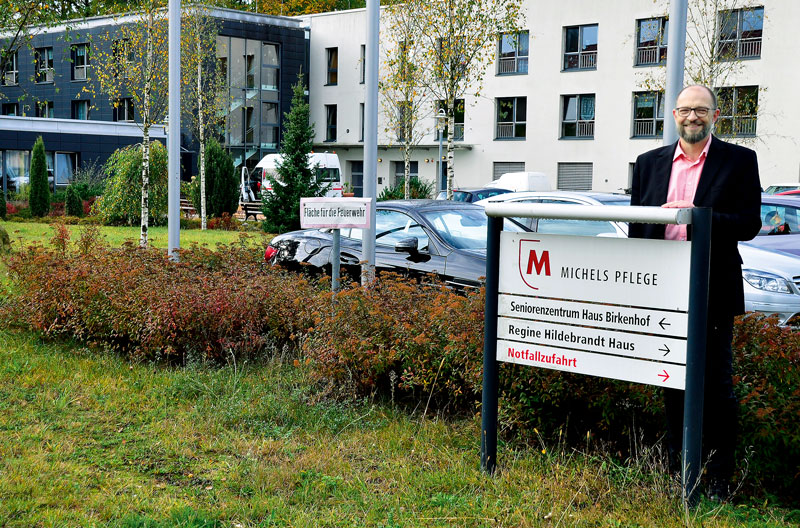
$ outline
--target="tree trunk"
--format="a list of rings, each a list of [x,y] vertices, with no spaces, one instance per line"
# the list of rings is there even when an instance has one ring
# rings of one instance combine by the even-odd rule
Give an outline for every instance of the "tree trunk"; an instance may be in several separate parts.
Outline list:
[[[454,106],[455,102],[453,97],[449,97],[447,103],[447,117],[448,121],[447,148],[447,199],[452,201],[453,197],[454,166],[453,168],[454,154]]]
[[[197,51],[198,57],[197,72],[198,80],[197,84],[198,102],[199,138],[200,147],[199,158],[200,189],[201,205],[201,230],[207,230],[206,182],[205,161],[205,129],[203,115],[204,110],[203,105],[202,78],[202,52],[200,34],[200,29],[198,26],[197,31]]]
[[[149,131],[150,123],[150,98],[152,86],[151,77],[150,73],[153,67],[153,57],[152,36],[153,17],[151,11],[148,15],[146,45],[147,49],[147,63],[146,68],[147,72],[143,98],[143,135],[142,150],[143,154],[142,167],[142,187],[141,210],[141,226],[140,247],[146,248],[148,244],[149,202],[149,191],[150,147]]]

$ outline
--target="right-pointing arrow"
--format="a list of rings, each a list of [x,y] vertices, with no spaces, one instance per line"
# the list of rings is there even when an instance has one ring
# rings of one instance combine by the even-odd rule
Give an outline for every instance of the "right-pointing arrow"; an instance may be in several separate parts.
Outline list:
[[[659,323],[660,327],[661,325],[662,330],[665,329],[666,326],[670,326],[672,324],[664,321],[666,321],[666,318],[662,318],[662,319]]]
[[[668,355],[671,351],[667,345],[665,344],[664,343],[664,348],[660,348],[659,351],[665,352],[663,355],[664,357]]]
[[[663,374],[659,373],[658,376],[659,377],[663,377],[663,378],[662,382],[666,382],[666,380],[670,377],[666,370],[662,370]]]

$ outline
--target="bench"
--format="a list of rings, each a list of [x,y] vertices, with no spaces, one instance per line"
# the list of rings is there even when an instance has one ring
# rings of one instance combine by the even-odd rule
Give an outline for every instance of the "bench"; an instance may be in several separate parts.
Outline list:
[[[263,213],[261,209],[262,206],[261,202],[240,202],[240,207],[245,217],[246,222],[251,215],[254,220],[258,220],[258,215]]]
[[[198,215],[193,205],[186,199],[180,199],[180,212],[184,213],[187,218],[190,218]]]

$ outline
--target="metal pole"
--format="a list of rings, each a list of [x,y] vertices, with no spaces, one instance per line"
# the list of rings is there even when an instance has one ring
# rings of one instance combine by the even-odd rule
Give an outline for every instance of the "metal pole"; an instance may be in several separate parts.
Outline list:
[[[664,104],[665,112],[671,111],[675,106],[678,93],[682,89],[684,80],[686,36],[686,29],[688,5],[688,0],[670,0],[668,39],[669,48],[667,56],[665,99]],[[668,146],[678,140],[678,135],[674,119],[664,119],[663,144]]]
[[[168,162],[168,252],[173,261],[178,258],[177,252],[180,248],[180,132],[181,111],[180,106],[180,43],[181,5],[180,0],[169,0],[168,15],[169,19],[168,40],[169,73],[168,77],[169,109]]]
[[[440,190],[444,190],[441,184],[442,170],[441,171],[442,165],[442,141],[443,131],[439,130],[438,152],[437,165],[437,186]]]
[[[686,377],[684,401],[682,466],[681,471],[683,491],[683,499],[690,507],[694,507],[699,499],[698,486],[700,477],[704,392],[709,286],[710,245],[711,237],[711,208],[694,208],[692,212],[691,241],[691,256]]]
[[[377,195],[377,161],[378,83],[379,31],[379,0],[367,0],[367,25],[365,59],[366,63],[365,74],[366,91],[365,104],[364,166],[364,197],[375,199]],[[370,227],[364,230],[363,246],[362,285],[373,283],[375,275],[375,206],[369,208]]]
[[[496,359],[499,269],[500,239],[504,218],[500,217],[489,217],[487,228],[487,244],[486,277],[484,354],[483,361],[483,375],[481,443],[481,468],[490,475],[494,473],[496,467],[497,451],[498,382],[498,363]]]
[[[333,242],[331,262],[332,266],[332,290],[334,293],[338,292],[340,285],[340,258],[341,253],[340,246],[340,229],[333,229]]]

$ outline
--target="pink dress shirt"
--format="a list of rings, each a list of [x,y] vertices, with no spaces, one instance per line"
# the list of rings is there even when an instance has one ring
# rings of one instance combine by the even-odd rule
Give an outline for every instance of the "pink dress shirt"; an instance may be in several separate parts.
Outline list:
[[[690,161],[686,156],[679,142],[674,154],[668,190],[667,202],[685,200],[693,203],[698,184],[711,142],[710,136],[700,155],[696,161]],[[687,237],[686,225],[675,225],[667,224],[664,239],[685,241]]]

